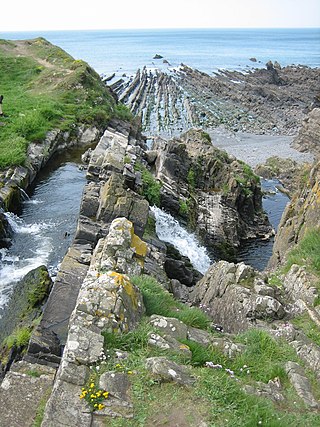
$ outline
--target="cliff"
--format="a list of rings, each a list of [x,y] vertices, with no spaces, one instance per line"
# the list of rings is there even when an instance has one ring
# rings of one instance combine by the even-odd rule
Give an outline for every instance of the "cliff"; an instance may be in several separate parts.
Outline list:
[[[0,119],[1,132],[0,153],[0,246],[6,246],[11,233],[2,211],[18,211],[22,198],[21,189],[26,190],[37,174],[56,151],[65,149],[75,144],[86,145],[96,142],[112,117],[130,117],[130,113],[117,103],[111,91],[105,86],[96,72],[83,61],[76,60],[62,50],[42,38],[32,40],[14,41],[0,40],[0,71],[2,76],[1,87],[4,96],[3,105],[3,114]]]

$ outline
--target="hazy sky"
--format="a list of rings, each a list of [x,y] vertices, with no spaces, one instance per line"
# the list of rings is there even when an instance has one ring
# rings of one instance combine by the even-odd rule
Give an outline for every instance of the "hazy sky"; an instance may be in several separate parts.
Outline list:
[[[1,5],[1,16],[0,31],[79,29],[148,28],[154,28],[249,27],[320,27],[320,0],[159,0],[122,0],[118,1],[98,0],[83,1],[79,0],[53,0],[49,2],[42,0],[2,0]]]

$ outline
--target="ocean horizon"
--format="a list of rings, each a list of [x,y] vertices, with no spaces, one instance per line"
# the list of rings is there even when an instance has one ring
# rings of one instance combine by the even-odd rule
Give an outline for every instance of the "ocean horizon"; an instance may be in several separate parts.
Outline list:
[[[134,75],[136,70],[145,66],[149,68],[158,68],[177,67],[182,63],[210,74],[222,69],[247,71],[253,68],[261,68],[270,60],[279,62],[281,66],[294,65],[304,65],[312,67],[320,67],[320,28],[288,28],[212,29],[184,29],[98,30],[33,31],[13,32],[0,32],[0,38],[9,40],[28,39],[38,37],[43,37],[65,50],[76,59],[82,59],[89,63],[99,74],[122,76]],[[160,59],[154,59],[154,55],[161,55]]]

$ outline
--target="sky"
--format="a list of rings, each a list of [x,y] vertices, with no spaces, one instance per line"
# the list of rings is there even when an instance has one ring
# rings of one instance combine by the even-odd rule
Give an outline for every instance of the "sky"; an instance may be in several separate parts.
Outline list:
[[[118,1],[98,0],[83,1],[79,0],[55,0],[48,2],[41,0],[10,0],[1,2],[1,11],[0,32],[11,31],[27,31],[93,29],[170,28],[227,28],[320,27],[320,0],[159,0],[122,0]]]

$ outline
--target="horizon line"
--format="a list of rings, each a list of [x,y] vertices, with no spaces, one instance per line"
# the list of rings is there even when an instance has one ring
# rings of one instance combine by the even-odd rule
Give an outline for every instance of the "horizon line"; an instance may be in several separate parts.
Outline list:
[[[320,29],[320,26],[306,26],[300,27],[296,26],[292,27],[286,27],[280,26],[274,27],[264,26],[262,27],[166,27],[134,28],[136,27],[126,28],[80,28],[72,29],[68,28],[56,29],[34,29],[14,30],[10,30],[0,31],[0,33],[10,33],[43,32],[49,32],[72,31],[80,31],[78,32],[87,31],[152,31],[173,30],[233,30],[295,30]]]

